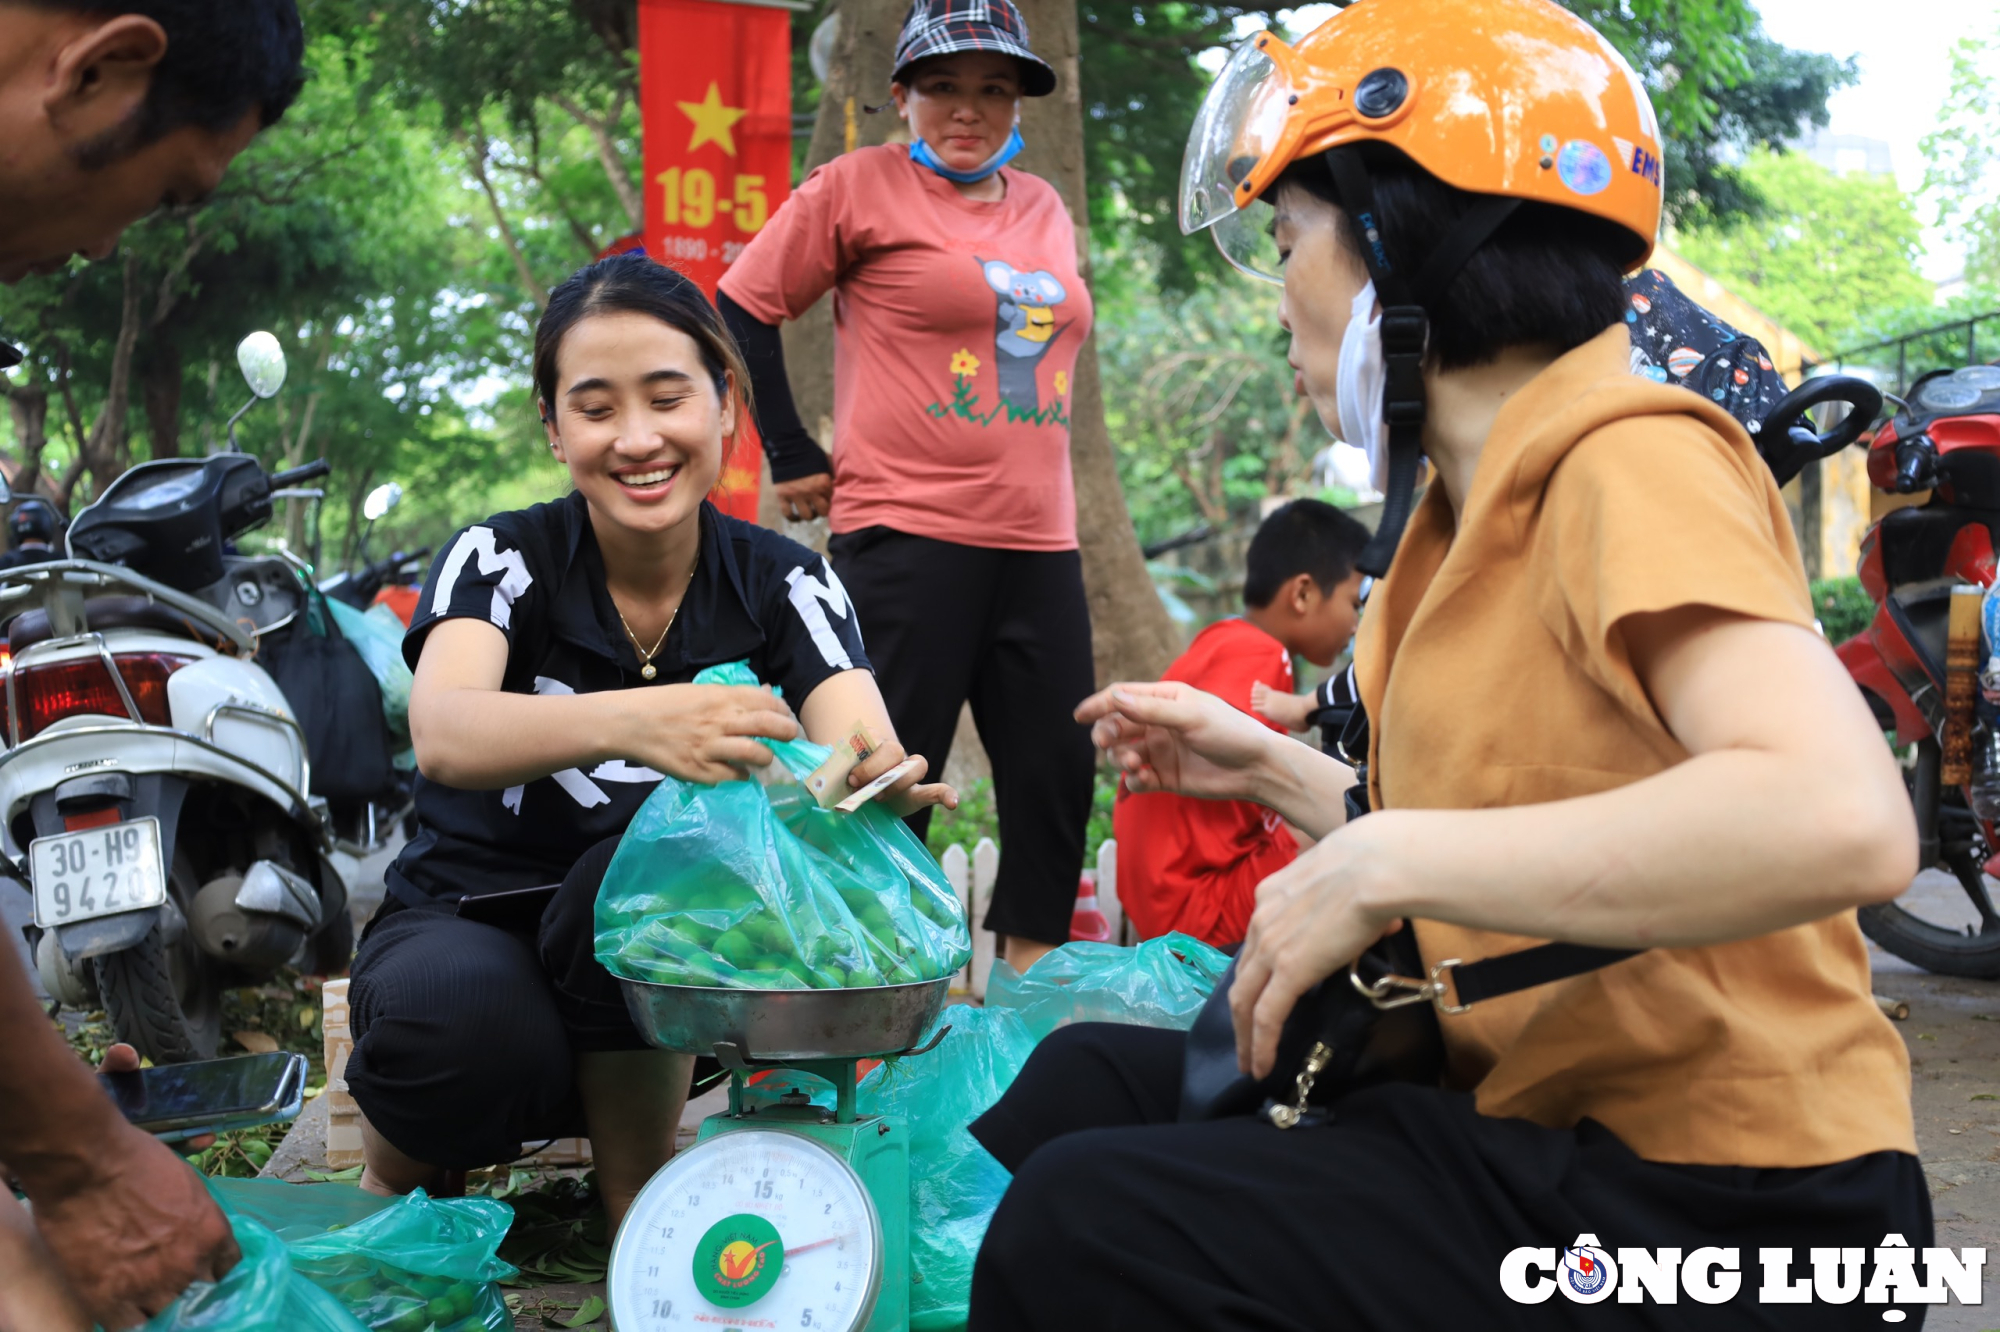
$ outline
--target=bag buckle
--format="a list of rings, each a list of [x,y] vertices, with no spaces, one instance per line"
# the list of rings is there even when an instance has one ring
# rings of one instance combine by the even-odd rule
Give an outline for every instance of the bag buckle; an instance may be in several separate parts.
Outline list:
[[[1295,1080],[1295,1096],[1293,1104],[1289,1105],[1273,1102],[1267,1105],[1264,1113],[1270,1123],[1280,1129],[1288,1129],[1298,1126],[1308,1115],[1308,1099],[1318,1076],[1332,1059],[1333,1050],[1323,1042],[1315,1042]]]
[[[1470,1004],[1448,1002],[1446,998],[1454,986],[1447,973],[1463,963],[1461,959],[1451,958],[1440,962],[1431,968],[1427,979],[1422,980],[1389,973],[1370,983],[1360,974],[1358,960],[1350,966],[1350,984],[1377,1009],[1385,1011],[1429,1001],[1443,1014],[1458,1014],[1469,1010]]]

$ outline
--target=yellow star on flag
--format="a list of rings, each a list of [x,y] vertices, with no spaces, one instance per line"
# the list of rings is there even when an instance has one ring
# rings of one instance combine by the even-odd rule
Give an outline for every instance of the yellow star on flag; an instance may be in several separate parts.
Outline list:
[[[717,143],[730,157],[737,155],[731,128],[748,113],[746,109],[728,107],[721,102],[718,82],[712,81],[703,100],[699,102],[676,102],[679,109],[690,118],[694,126],[689,146],[690,152],[708,142]]]

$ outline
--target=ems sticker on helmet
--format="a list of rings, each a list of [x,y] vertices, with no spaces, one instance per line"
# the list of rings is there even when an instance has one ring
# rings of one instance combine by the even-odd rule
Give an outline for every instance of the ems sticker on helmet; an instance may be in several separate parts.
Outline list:
[[[1612,178],[1612,169],[1609,159],[1597,144],[1577,138],[1564,144],[1557,159],[1557,172],[1564,185],[1579,195],[1590,196],[1601,192],[1609,186]]]

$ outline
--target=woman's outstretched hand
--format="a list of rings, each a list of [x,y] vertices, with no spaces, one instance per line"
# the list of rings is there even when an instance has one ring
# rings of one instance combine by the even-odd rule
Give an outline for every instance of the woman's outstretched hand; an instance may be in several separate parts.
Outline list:
[[[955,788],[943,783],[922,783],[928,772],[928,763],[921,756],[908,756],[899,742],[892,739],[881,744],[849,773],[848,784],[851,790],[859,790],[908,758],[917,758],[919,766],[903,776],[874,799],[902,818],[925,808],[940,805],[955,811],[960,800]]]
[[[1259,770],[1277,736],[1264,724],[1217,698],[1182,682],[1117,683],[1085,700],[1076,710],[1076,719],[1091,726],[1092,741],[1110,757],[1132,792],[1165,791],[1212,799],[1254,799]]]
[[[1400,927],[1400,919],[1370,905],[1386,859],[1378,834],[1389,825],[1380,813],[1340,829],[1257,886],[1257,905],[1236,962],[1236,976],[1229,996],[1240,1069],[1260,1079],[1272,1071],[1283,1024],[1302,995],[1346,966],[1382,937]]]
[[[708,784],[740,779],[750,770],[770,764],[774,754],[758,739],[792,740],[800,734],[798,723],[785,703],[767,689],[753,686],[681,684],[617,692],[615,698],[631,704],[631,729],[626,739],[632,759],[678,778]]]

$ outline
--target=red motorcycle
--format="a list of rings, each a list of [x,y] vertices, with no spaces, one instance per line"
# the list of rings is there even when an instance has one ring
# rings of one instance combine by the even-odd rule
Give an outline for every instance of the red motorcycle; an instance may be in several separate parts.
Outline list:
[[[1930,493],[1927,502],[1890,511],[1863,539],[1859,581],[1878,609],[1867,629],[1838,646],[1838,653],[1885,729],[1894,729],[1897,745],[1915,747],[1907,775],[1919,830],[1922,868],[1947,870],[1967,899],[1920,882],[1896,902],[1862,909],[1859,920],[1866,934],[1889,952],[1933,972],[1975,978],[2000,978],[2000,925],[1988,865],[1999,871],[1994,822],[2000,814],[2000,710],[1980,700],[1972,717],[1972,781],[1946,788],[1941,737],[1945,730],[1947,627],[1953,588],[1969,584],[1989,588],[1996,578],[1996,541],[2000,541],[2000,365],[1934,372],[1921,378],[1869,445],[1868,473],[1874,487],[1892,494]],[[2000,644],[1988,643],[1978,651],[1981,665]]]

